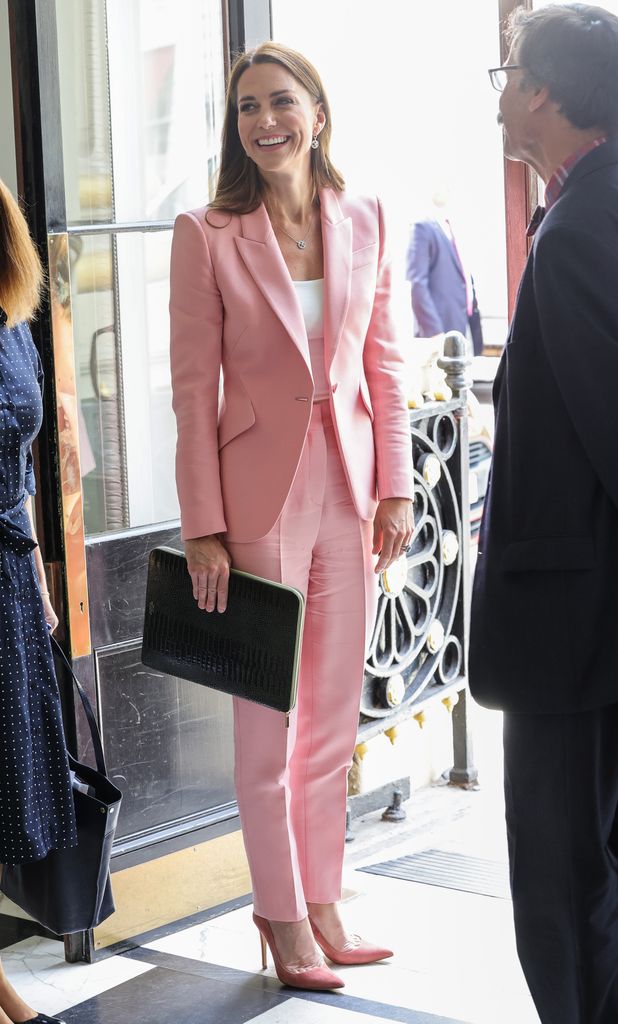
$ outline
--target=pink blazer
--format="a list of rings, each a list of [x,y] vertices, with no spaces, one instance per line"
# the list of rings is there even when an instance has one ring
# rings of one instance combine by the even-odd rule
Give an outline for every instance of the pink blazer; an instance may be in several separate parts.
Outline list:
[[[207,224],[203,208],[179,215],[175,222],[171,261],[171,355],[173,402],[178,431],[176,471],[184,539],[225,532],[232,541],[248,542],[266,535],[278,519],[296,473],[311,414],[313,385],[307,336],[298,299],[264,205],[248,215],[232,216],[212,211]],[[412,497],[411,445],[407,408],[402,381],[402,356],[396,341],[389,308],[390,268],[385,254],[382,210],[376,198],[353,199],[325,188],[320,194],[324,255],[325,298],[324,323],[325,363],[331,391],[331,407],[342,458],[359,517],[373,519],[379,497]]]

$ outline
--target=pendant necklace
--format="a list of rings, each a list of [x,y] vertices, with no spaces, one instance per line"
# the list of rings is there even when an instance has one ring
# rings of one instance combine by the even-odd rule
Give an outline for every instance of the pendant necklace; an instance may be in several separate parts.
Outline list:
[[[308,224],[306,232],[304,233],[304,237],[299,240],[290,235],[280,224],[279,226],[280,230],[289,238],[294,242],[299,250],[305,250],[307,243],[307,239],[313,222],[314,212],[312,212]]]

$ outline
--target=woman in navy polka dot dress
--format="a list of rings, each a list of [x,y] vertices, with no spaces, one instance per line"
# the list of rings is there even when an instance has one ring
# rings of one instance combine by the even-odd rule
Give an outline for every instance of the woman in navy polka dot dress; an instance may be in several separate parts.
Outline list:
[[[59,698],[48,632],[56,628],[58,621],[49,599],[41,554],[36,542],[32,520],[32,496],[35,492],[31,445],[42,423],[42,367],[27,324],[36,307],[42,276],[39,261],[20,210],[5,186],[0,181],[0,865],[23,863],[46,857],[49,851],[76,845],[74,810]],[[15,992],[0,967],[0,1024],[57,1022],[57,1018],[38,1015]]]

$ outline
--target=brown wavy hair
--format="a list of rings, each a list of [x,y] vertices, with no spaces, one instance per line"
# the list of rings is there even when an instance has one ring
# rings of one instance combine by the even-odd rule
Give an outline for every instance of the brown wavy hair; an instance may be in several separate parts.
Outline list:
[[[18,205],[7,186],[0,179],[0,308],[5,312],[8,325],[12,326],[22,321],[32,319],[38,306],[43,279],[43,271],[37,251],[29,233],[28,225]]]
[[[320,144],[318,149],[311,149],[311,171],[314,202],[321,187],[329,187],[340,192],[345,188],[343,176],[332,164],[329,153],[332,127],[330,106],[320,76],[312,64],[300,53],[276,42],[266,41],[256,48],[238,55],[232,67],[228,84],[222,139],[219,174],[215,197],[209,206],[209,210],[220,210],[235,214],[249,214],[261,204],[264,193],[264,182],[255,163],[248,157],[241,144],[237,124],[238,111],[237,104],[238,82],[243,73],[254,64],[278,64],[291,73],[300,85],[304,87],[315,102],[322,105],[326,118],[325,124],[319,136]]]

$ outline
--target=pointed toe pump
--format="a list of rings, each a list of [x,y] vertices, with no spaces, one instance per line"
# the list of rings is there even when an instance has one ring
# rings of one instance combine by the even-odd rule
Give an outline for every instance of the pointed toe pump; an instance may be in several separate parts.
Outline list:
[[[346,950],[340,950],[330,944],[325,938],[314,923],[310,921],[315,940],[327,958],[334,963],[344,966],[370,964],[390,958],[394,955],[392,951],[386,948],[372,945],[359,938],[358,945]]]
[[[344,982],[325,965],[323,961],[315,966],[304,969],[292,970],[285,966],[280,958],[269,921],[253,913],[253,920],[260,934],[262,955],[262,968],[267,969],[267,947],[270,949],[278,979],[282,984],[292,987],[309,990],[330,990],[344,987]]]

